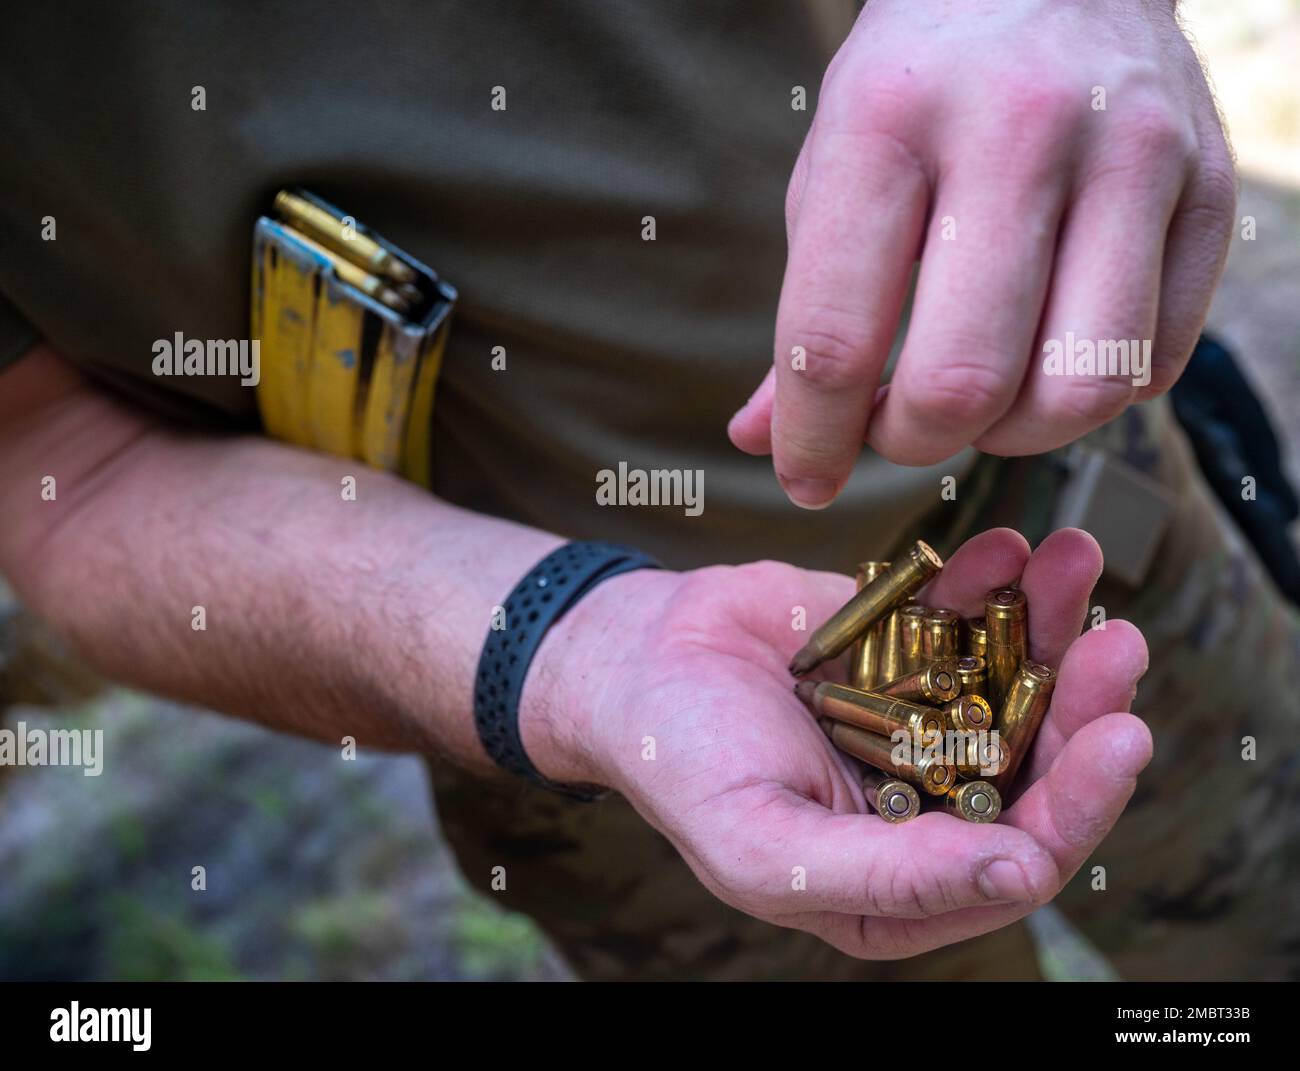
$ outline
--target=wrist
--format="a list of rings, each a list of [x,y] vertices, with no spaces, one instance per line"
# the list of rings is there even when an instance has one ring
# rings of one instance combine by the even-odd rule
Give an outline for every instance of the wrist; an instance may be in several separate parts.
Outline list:
[[[680,574],[658,569],[642,569],[614,576],[596,586],[551,627],[534,657],[526,678],[519,706],[519,725],[524,747],[535,766],[549,780],[564,783],[587,783],[618,789],[618,776],[606,741],[613,735],[608,731],[621,706],[619,683],[626,679],[635,661],[644,650],[648,627],[661,616],[680,580]]]

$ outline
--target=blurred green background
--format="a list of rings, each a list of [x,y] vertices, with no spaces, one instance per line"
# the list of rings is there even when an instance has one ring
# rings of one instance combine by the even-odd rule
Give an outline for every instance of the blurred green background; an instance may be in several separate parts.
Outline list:
[[[563,979],[568,971],[529,921],[468,892],[436,830],[423,766],[416,758],[364,755],[344,762],[338,750],[267,732],[253,726],[118,690],[72,700],[54,713],[21,703],[7,710],[4,723],[103,728],[109,775],[91,779],[70,768],[0,769],[0,979]],[[1240,214],[1257,217],[1258,241],[1235,243],[1210,325],[1235,348],[1274,415],[1286,440],[1291,474],[1300,473],[1300,311],[1300,78],[1300,0],[1186,0],[1183,15],[1205,56],[1238,153],[1243,180]],[[43,639],[18,617],[0,592],[0,660],[11,660],[11,686],[20,696],[36,694],[62,674]],[[1046,972],[1052,978],[1107,979],[1114,974],[1052,909],[1031,920]],[[206,867],[207,891],[190,891],[195,866]]]

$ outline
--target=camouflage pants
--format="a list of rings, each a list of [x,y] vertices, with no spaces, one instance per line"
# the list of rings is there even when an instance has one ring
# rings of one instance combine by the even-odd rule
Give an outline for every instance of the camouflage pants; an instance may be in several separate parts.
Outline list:
[[[1056,901],[1071,921],[1097,945],[1125,979],[1140,980],[1276,979],[1300,976],[1300,721],[1300,620],[1281,599],[1200,478],[1185,440],[1163,404],[1137,408],[1091,438],[1175,492],[1177,507],[1152,570],[1139,591],[1103,580],[1094,598],[1110,617],[1126,617],[1144,630],[1152,662],[1133,708],[1154,731],[1155,756],[1117,827]],[[492,867],[505,865],[509,879],[497,902],[535,918],[584,979],[949,979],[1032,979],[1040,977],[1032,941],[1024,924],[901,962],[863,964],[807,935],[762,923],[721,904],[700,885],[670,846],[618,796],[587,806],[523,785],[491,786],[441,767],[435,773],[436,802],[443,828],[470,883],[488,893]],[[945,523],[947,548],[988,527],[1005,523],[1036,541],[1047,534],[1055,489],[1049,461],[982,459],[964,482],[986,489],[964,499],[960,517],[928,518],[921,531]],[[1093,891],[1091,870],[1104,866],[1106,889]],[[1255,739],[1256,758],[1243,759],[1244,737]]]

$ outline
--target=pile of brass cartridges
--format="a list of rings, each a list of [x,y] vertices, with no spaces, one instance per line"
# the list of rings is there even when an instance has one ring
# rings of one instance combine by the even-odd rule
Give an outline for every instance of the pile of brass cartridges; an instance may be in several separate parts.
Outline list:
[[[862,783],[869,803],[886,822],[903,822],[922,812],[920,792],[940,800],[945,811],[971,822],[993,822],[1001,812],[1001,796],[1009,789],[1047,711],[1056,678],[1055,670],[1027,659],[1028,608],[1024,592],[1010,587],[987,593],[984,617],[964,620],[953,610],[918,605],[912,597],[941,570],[943,562],[930,546],[919,540],[901,560],[866,563],[859,566],[857,595],[820,627],[790,662],[792,675],[803,676],[824,662],[850,650],[849,685],[803,680],[794,691],[815,713],[823,729],[837,748],[871,766]]]

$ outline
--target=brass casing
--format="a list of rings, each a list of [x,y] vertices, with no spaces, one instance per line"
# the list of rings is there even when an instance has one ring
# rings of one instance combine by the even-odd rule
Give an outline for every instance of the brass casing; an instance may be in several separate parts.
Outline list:
[[[956,781],[955,767],[940,756],[922,755],[918,760],[895,764],[893,757],[894,746],[888,738],[853,726],[835,722],[828,727],[824,726],[834,745],[848,754],[889,775],[903,779],[930,795],[943,796]]]
[[[892,681],[903,675],[900,636],[902,607],[891,612],[885,620],[879,661],[878,676],[879,681]]]
[[[1049,706],[1057,675],[1050,667],[1025,660],[1020,666],[1013,680],[998,718],[998,732],[1011,751],[1009,762],[1004,770],[991,780],[1004,794],[1012,786],[1020,765],[1030,749]]]
[[[981,695],[963,695],[944,705],[942,709],[947,723],[947,727],[957,732],[987,732],[993,728],[993,713],[990,705]]]
[[[955,611],[944,609],[931,609],[923,621],[921,655],[923,663],[928,663],[943,659],[955,659],[958,654],[958,645],[960,617]]]
[[[942,733],[945,727],[943,715],[936,709],[904,700],[829,682],[819,682],[812,692],[812,705],[817,714],[887,737],[900,730],[907,731],[920,746],[932,741],[932,733]],[[805,688],[810,682],[802,682],[800,687]]]
[[[943,805],[946,812],[967,821],[978,823],[991,823],[997,818],[1001,810],[1001,798],[996,788],[988,782],[981,780],[964,781],[952,788],[943,798]]]
[[[305,246],[328,260],[342,280],[397,312],[404,314],[409,310],[410,300],[389,285],[388,281],[370,273],[353,262],[330,250],[306,236],[300,235],[296,239]]]
[[[1005,588],[989,591],[985,601],[985,617],[988,628],[986,661],[988,673],[988,698],[995,710],[1000,710],[1020,663],[1027,659],[1028,643],[1028,615],[1025,594],[1017,589]]]
[[[880,660],[884,637],[885,621],[881,621],[867,630],[850,648],[849,681],[855,687],[866,689],[872,688],[880,679]],[[859,564],[856,579],[858,592],[889,568],[889,562],[872,561]]]
[[[921,810],[921,801],[916,789],[902,779],[887,776],[875,770],[867,770],[863,776],[863,789],[869,803],[879,816],[890,823],[899,823],[917,816]]]
[[[914,672],[923,665],[922,650],[922,634],[925,618],[930,613],[930,608],[914,604],[902,606],[898,611],[900,626],[900,674]]]
[[[966,636],[967,654],[987,658],[987,623],[985,617],[979,617],[966,620]]]
[[[411,284],[417,277],[411,268],[366,234],[345,226],[343,221],[317,205],[287,190],[282,190],[275,197],[274,207],[281,217],[289,220],[299,229],[324,246],[372,274],[388,277],[400,283]]]
[[[849,647],[852,642],[913,594],[942,568],[942,559],[924,542],[919,541],[873,581],[869,583],[817,630],[790,663],[790,671],[796,676],[805,674],[826,660],[837,656]]]
[[[975,655],[966,655],[956,659],[956,666],[961,685],[961,695],[977,695],[987,700],[988,682],[987,666],[983,656]]]
[[[976,734],[966,734],[957,740],[957,749],[953,759],[959,777],[964,780],[986,779],[992,782],[995,776],[1010,765],[1011,750],[995,729],[992,733]],[[969,744],[969,751],[964,749],[964,744]]]
[[[955,661],[941,659],[933,662],[912,673],[906,674],[896,679],[885,682],[874,689],[877,693],[920,703],[939,705],[955,699],[963,689]]]

